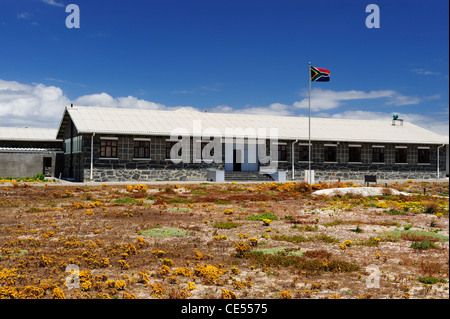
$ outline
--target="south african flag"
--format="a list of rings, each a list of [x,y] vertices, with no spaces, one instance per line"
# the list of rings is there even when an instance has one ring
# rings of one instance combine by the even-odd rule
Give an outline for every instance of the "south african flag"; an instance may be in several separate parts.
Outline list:
[[[330,71],[326,69],[319,68],[311,66],[311,81],[314,82],[325,82],[330,80]]]

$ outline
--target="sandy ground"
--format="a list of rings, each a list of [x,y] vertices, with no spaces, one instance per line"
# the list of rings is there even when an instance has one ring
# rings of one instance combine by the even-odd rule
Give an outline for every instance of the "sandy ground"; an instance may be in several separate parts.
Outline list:
[[[65,298],[220,298],[232,295],[238,298],[338,298],[345,299],[368,298],[448,298],[449,227],[448,222],[448,182],[426,182],[403,183],[395,182],[386,189],[385,185],[376,188],[354,187],[340,183],[317,185],[326,191],[313,196],[313,190],[300,183],[233,183],[215,184],[211,183],[147,184],[139,190],[139,184],[117,185],[71,185],[45,184],[0,188],[0,298],[56,298],[61,290]],[[78,265],[80,288],[68,289],[66,279],[70,276],[66,269],[68,265]],[[182,236],[155,237],[146,232],[161,228],[169,233],[169,227],[187,232]],[[411,244],[431,240],[435,248],[415,249]],[[239,255],[238,244],[246,249]],[[420,193],[427,186],[427,196]],[[427,206],[435,209],[425,213]],[[234,228],[223,228],[219,225],[226,225]]]

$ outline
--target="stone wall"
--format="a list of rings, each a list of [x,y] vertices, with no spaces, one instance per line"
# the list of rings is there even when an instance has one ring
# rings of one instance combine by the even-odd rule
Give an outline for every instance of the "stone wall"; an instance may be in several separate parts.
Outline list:
[[[119,136],[118,141],[118,153],[117,159],[104,159],[100,157],[100,137],[95,135],[93,140],[94,150],[93,155],[94,160],[92,173],[93,181],[101,182],[114,181],[167,181],[171,180],[188,181],[206,181],[208,170],[223,170],[223,164],[219,163],[193,163],[192,154],[192,150],[190,157],[191,163],[180,163],[176,164],[171,161],[166,159],[166,141],[169,137],[151,137],[150,150],[150,159],[137,159],[133,158],[134,152],[134,138],[149,138],[144,136],[130,136]],[[91,137],[86,134],[83,138],[83,146],[82,163],[83,175],[77,180],[86,181],[90,181],[91,169]]]
[[[207,173],[209,170],[224,169],[208,164],[175,164],[164,161],[152,161],[142,162],[134,165],[126,161],[118,161],[114,162],[110,161],[95,166],[93,170],[93,181],[102,182],[119,181],[117,182],[134,181],[207,181]],[[90,169],[84,169],[84,181],[90,181]]]
[[[361,145],[361,163],[354,164],[348,162],[348,146],[350,143],[340,143],[337,146],[337,161],[334,163],[324,163],[324,142],[314,142],[312,146],[312,160],[311,169],[315,171],[315,181],[322,181],[342,179],[359,180],[364,180],[364,175],[376,175],[378,179],[433,179],[437,177],[437,145],[429,145],[430,149],[430,164],[418,164],[418,147],[421,145],[413,144],[381,144],[385,146],[385,164],[376,164],[372,163],[372,145],[381,145],[378,143],[352,143]],[[298,152],[294,153],[295,180],[304,180],[304,170],[308,170],[308,162],[298,162]],[[408,164],[395,164],[395,145],[405,146],[408,146],[407,160]],[[292,164],[290,160],[291,147],[289,147],[288,161],[278,163],[278,169],[287,171],[287,179],[292,180]],[[445,176],[446,161],[445,148],[440,148],[440,177]]]

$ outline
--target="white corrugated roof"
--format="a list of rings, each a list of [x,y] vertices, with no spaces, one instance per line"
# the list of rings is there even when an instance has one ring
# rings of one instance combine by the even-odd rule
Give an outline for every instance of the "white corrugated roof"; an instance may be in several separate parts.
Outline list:
[[[58,130],[56,129],[37,128],[19,127],[0,127],[0,140],[12,140],[35,141],[55,141]]]
[[[51,153],[56,152],[56,150],[41,148],[18,148],[4,147],[0,147],[0,154],[1,152],[6,153]]]
[[[170,135],[177,129],[185,130],[191,136],[195,131],[194,123],[201,124],[200,131],[203,132],[207,129],[214,130],[221,136],[234,135],[241,135],[236,133],[238,129],[248,130],[246,134],[253,132],[258,135],[258,129],[262,129],[268,135],[271,128],[278,130],[278,139],[297,140],[308,140],[308,118],[266,115],[256,115],[229,113],[207,113],[195,111],[191,109],[184,109],[173,111],[151,110],[76,106],[67,108],[77,130],[82,133],[125,134],[148,135]],[[393,126],[390,118],[385,121],[323,118],[311,118],[311,139],[323,141],[371,142],[400,143],[437,144],[448,143],[448,138],[437,134],[408,122],[404,122],[402,126]]]

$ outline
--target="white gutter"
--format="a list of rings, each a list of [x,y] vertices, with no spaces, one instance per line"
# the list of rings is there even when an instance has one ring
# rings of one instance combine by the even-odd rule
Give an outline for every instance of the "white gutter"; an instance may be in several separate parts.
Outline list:
[[[292,179],[294,182],[294,169],[295,171],[294,164],[295,166],[294,161],[294,144],[298,142],[298,139],[296,139],[292,144],[291,160],[292,162]]]
[[[95,133],[93,133],[91,137],[91,153],[90,170],[90,179],[92,182],[93,178],[93,139],[95,135]]]
[[[439,171],[440,167],[439,158],[439,150],[440,148],[445,146],[446,145],[445,143],[443,144],[442,145],[437,147],[437,177],[439,180]]]

